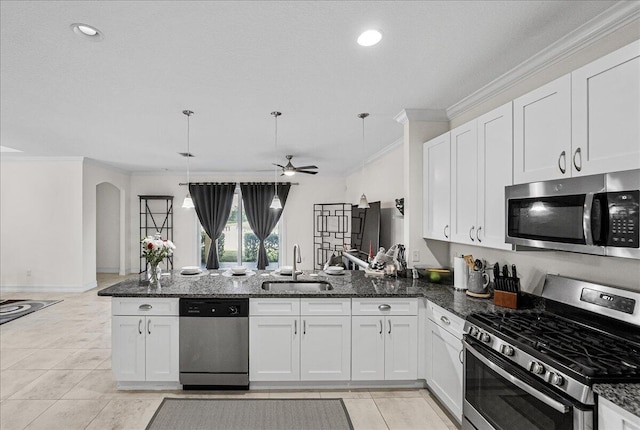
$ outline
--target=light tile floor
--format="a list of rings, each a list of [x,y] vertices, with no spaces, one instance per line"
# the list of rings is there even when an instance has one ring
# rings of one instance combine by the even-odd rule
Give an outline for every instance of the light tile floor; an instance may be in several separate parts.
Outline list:
[[[343,398],[356,430],[390,429],[395,430],[448,430],[457,428],[432,397],[428,390],[363,390],[211,392],[153,391],[118,391],[113,380],[110,358],[111,341],[110,298],[96,296],[98,290],[125,278],[101,273],[98,277],[98,288],[84,293],[2,293],[2,299],[62,299],[62,302],[0,326],[0,430],[37,429],[90,429],[94,430],[113,429],[133,430],[144,429],[164,397],[253,398],[285,398],[302,397]]]

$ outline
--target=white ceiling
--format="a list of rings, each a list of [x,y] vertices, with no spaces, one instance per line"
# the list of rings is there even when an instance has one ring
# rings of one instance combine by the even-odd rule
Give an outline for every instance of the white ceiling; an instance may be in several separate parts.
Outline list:
[[[610,7],[615,1],[208,1],[1,1],[0,6],[0,144],[24,151],[23,156],[84,156],[130,171],[185,171],[187,161],[176,153],[186,151],[186,117],[180,112],[187,108],[196,112],[191,118],[191,170],[198,172],[248,172],[268,169],[277,160],[284,164],[286,154],[294,154],[294,165],[317,164],[322,174],[345,174],[369,155],[374,154],[402,137],[402,126],[393,119],[403,108],[446,109]],[[101,42],[91,42],[72,33],[70,25],[78,22],[95,26],[105,34]],[[384,35],[380,44],[366,49],[356,44],[357,35],[369,28],[379,29]],[[278,120],[278,149],[274,147],[273,109],[284,113]],[[362,148],[362,123],[357,113],[371,112],[365,123],[366,151]]]

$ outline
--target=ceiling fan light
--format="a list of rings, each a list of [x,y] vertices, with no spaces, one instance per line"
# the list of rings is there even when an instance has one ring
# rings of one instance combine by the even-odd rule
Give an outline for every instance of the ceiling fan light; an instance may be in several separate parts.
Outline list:
[[[366,209],[370,208],[366,195],[363,193],[360,199],[358,206],[359,209]]]
[[[284,175],[289,176],[294,176],[296,172],[293,170],[285,170],[283,171]]]
[[[273,209],[282,209],[282,205],[278,195],[276,194],[275,194],[271,203],[270,208]]]

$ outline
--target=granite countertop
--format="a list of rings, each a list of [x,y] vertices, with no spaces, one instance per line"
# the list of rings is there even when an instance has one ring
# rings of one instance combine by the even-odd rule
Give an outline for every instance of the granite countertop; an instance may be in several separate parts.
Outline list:
[[[328,275],[321,271],[306,272],[298,276],[298,281],[327,281],[333,286],[332,290],[320,292],[276,292],[266,291],[261,288],[263,281],[282,281],[291,280],[290,276],[277,275],[272,271],[256,270],[252,276],[230,276],[223,270],[210,270],[203,274],[194,276],[181,275],[177,270],[160,277],[160,288],[150,289],[148,285],[137,278],[131,278],[99,291],[98,296],[129,297],[190,297],[194,298],[283,297],[424,297],[464,319],[469,313],[480,312],[509,311],[510,309],[494,305],[492,299],[482,299],[469,297],[462,291],[455,291],[452,286],[429,283],[422,279],[370,277],[360,270],[346,271],[344,275],[336,276]],[[309,276],[316,272],[319,276]]]
[[[618,384],[594,384],[593,389],[599,396],[610,401],[625,410],[639,417],[640,417],[640,384],[629,384],[622,383]]]

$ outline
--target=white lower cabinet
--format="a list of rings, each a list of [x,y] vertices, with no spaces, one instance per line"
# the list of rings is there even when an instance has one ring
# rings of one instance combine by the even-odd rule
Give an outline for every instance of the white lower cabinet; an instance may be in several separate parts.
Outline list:
[[[640,430],[640,417],[629,412],[609,401],[600,397],[598,399],[598,429],[615,430]]]
[[[250,381],[295,381],[300,379],[300,341],[298,329],[299,323],[299,317],[281,316],[279,317],[250,317],[250,354],[249,358],[250,374]]]
[[[354,299],[353,303],[352,332],[352,380],[417,380],[418,334],[417,299]]]
[[[179,383],[179,345],[178,341],[179,327],[179,321],[177,313],[177,298],[173,304],[173,299],[125,299],[113,298],[112,332],[112,367],[116,381],[121,382],[156,382]],[[116,315],[122,311],[137,314],[135,315]]]
[[[463,360],[462,329],[465,321],[429,301],[427,309],[428,323],[426,354],[426,377],[427,383],[431,390],[458,420],[462,422],[463,384]]]
[[[334,381],[350,379],[351,348],[351,325],[350,308],[347,304],[351,299],[251,299],[250,309],[254,311],[250,318],[250,381]],[[282,309],[283,316],[261,316],[275,308]],[[290,306],[283,302],[291,302]],[[313,315],[303,315],[309,312]]]

